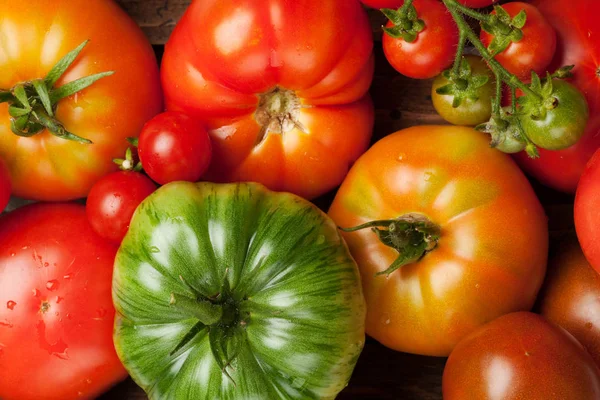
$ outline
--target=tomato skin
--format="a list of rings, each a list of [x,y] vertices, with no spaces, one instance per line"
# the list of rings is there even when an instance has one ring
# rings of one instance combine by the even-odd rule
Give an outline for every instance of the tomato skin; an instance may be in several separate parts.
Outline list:
[[[576,194],[574,208],[574,213],[576,232],[584,254],[593,268],[600,273],[600,243],[598,233],[598,227],[600,223],[600,218],[598,212],[600,205],[600,148],[594,155],[588,163],[580,179]]]
[[[439,74],[454,61],[455,47],[458,40],[458,28],[443,4],[436,0],[416,0],[413,4],[418,13],[418,17],[425,23],[425,27],[418,35],[416,40],[411,43],[393,37],[385,33],[383,35],[383,47],[386,58],[397,71],[406,76],[416,79],[427,79],[432,78]],[[386,25],[389,29],[395,25],[389,20]]]
[[[503,316],[485,325],[459,343],[448,359],[443,373],[443,400],[491,400],[495,399],[512,400],[526,399],[531,400],[559,399],[572,400],[600,398],[600,371],[591,357],[576,339],[563,329],[547,321],[539,315],[527,312],[519,312]]]
[[[139,204],[157,188],[153,181],[141,173],[129,171],[119,171],[105,176],[92,187],[86,203],[86,211],[89,222],[96,233],[103,238],[119,244],[127,232],[132,215]]]
[[[174,181],[182,180],[194,182],[199,180],[209,166],[212,154],[210,138],[206,130],[201,124],[185,114],[178,112],[166,112],[158,115],[146,123],[139,137],[138,153],[145,172],[156,182],[162,185]]]
[[[368,92],[373,77],[372,33],[366,12],[358,1],[337,0],[327,1],[301,0],[297,1],[269,0],[266,7],[264,1],[210,0],[192,3],[180,21],[165,48],[161,74],[168,110],[184,112],[207,125],[213,145],[213,157],[205,179],[215,182],[256,181],[275,191],[288,191],[310,199],[318,196],[336,187],[343,179],[350,165],[368,146],[374,122],[374,110]],[[292,109],[282,114],[289,123],[278,125],[277,129],[257,120],[261,101],[279,90],[295,99],[278,104]]]
[[[378,9],[385,8],[397,9],[403,5],[404,1],[405,0],[359,0],[364,4],[372,8]]]
[[[367,334],[386,346],[399,351],[426,355],[447,356],[460,340],[479,326],[509,312],[530,309],[541,286],[546,268],[548,241],[547,224],[545,214],[528,181],[508,156],[489,147],[489,137],[470,128],[450,126],[417,126],[389,135],[374,145],[355,163],[333,201],[329,214],[339,227],[348,228],[370,221],[395,218],[407,213],[422,213],[441,227],[441,237],[436,247],[419,261],[402,267],[388,276],[374,276],[391,265],[399,253],[380,242],[374,233],[367,229],[343,235],[360,269],[367,306]]]
[[[588,351],[599,367],[600,365],[600,276],[588,263],[577,241],[573,237],[560,242],[551,258],[545,282],[539,300],[541,314],[548,320],[564,328],[576,338]]]
[[[10,174],[5,162],[0,158],[0,213],[4,210],[8,204],[11,194],[11,189]]]
[[[597,16],[600,12],[600,2],[593,0],[536,0],[532,2],[556,30],[558,36],[556,53],[550,69],[553,70],[564,65],[575,65],[571,82],[585,94],[590,110],[590,118],[584,135],[577,144],[565,150],[555,151],[547,151],[540,149],[540,158],[531,160],[524,153],[515,155],[515,159],[523,169],[549,187],[569,193],[575,193],[579,179],[588,161],[600,145],[600,119],[597,115],[600,110],[600,77],[597,72],[600,67],[600,27],[597,23]]]
[[[95,397],[126,376],[126,372],[117,357],[112,340],[114,313],[111,294],[112,269],[117,247],[95,234],[88,222],[84,206],[74,204],[38,203],[18,209],[0,218],[0,344],[0,365],[2,369],[0,376],[0,397],[6,400],[52,399],[63,400]],[[45,301],[48,308],[41,309]]]
[[[531,79],[531,72],[532,70],[541,75],[545,75],[546,69],[553,59],[556,48],[556,32],[536,7],[526,3],[518,2],[511,2],[500,6],[512,17],[516,16],[522,9],[527,13],[527,19],[525,25],[522,29],[523,35],[522,39],[516,42],[511,42],[505,50],[496,55],[495,59],[511,73],[517,75],[521,80],[528,81]],[[487,47],[493,39],[493,35],[482,30],[480,34],[480,38],[483,44]],[[491,14],[495,14],[494,10]]]
[[[112,76],[101,79],[88,88],[58,103],[56,115],[69,131],[93,141],[90,146],[58,138],[45,131],[30,138],[19,137],[11,132],[7,104],[0,104],[0,157],[4,158],[10,170],[14,195],[24,198],[48,201],[68,200],[85,197],[96,180],[117,168],[111,160],[124,154],[127,146],[126,138],[138,135],[143,124],[162,109],[162,99],[157,61],[152,48],[140,28],[115,2],[102,0],[76,0],[64,2],[6,0],[2,2],[3,36],[13,38],[0,44],[0,53],[15,55],[10,57],[0,57],[0,88],[9,89],[19,82],[43,78],[60,58],[86,40],[91,40],[60,81],[57,86],[91,74],[115,70]]]

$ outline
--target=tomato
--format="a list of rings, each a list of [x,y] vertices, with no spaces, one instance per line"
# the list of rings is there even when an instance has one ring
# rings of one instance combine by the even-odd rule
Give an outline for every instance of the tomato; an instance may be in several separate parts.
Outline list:
[[[11,185],[9,171],[7,167],[5,162],[0,158],[0,213],[4,210],[8,204],[11,194]]]
[[[585,134],[579,142],[566,150],[556,151],[545,151],[540,149],[540,157],[532,160],[523,154],[516,155],[516,159],[522,168],[548,186],[566,192],[575,193],[578,181],[588,160],[600,146],[600,119],[597,115],[600,109],[600,27],[597,23],[597,16],[600,12],[600,2],[593,0],[536,0],[532,2],[552,25],[558,33],[557,50],[551,66],[552,70],[564,65],[576,65],[573,71],[574,77],[569,81],[583,92],[589,105],[591,118],[587,126]]]
[[[508,46],[502,51],[495,55],[495,59],[511,73],[523,80],[528,81],[531,76],[531,71],[544,75],[553,58],[556,48],[556,33],[553,28],[543,16],[537,8],[529,4],[520,2],[510,2],[501,6],[512,18],[524,10],[526,14],[526,24],[521,28],[522,36],[519,40],[509,42]],[[499,32],[489,33],[482,29],[479,37],[486,47],[490,45],[495,37],[499,39],[506,35]],[[491,13],[496,15],[496,10]]]
[[[500,0],[456,0],[460,3],[471,8],[481,8],[489,6],[498,2]]]
[[[81,92],[58,101],[55,111],[56,118],[69,131],[94,143],[89,145],[53,136],[46,129],[29,138],[16,136],[12,131],[6,103],[0,104],[0,157],[4,158],[10,170],[14,195],[25,198],[52,201],[85,197],[96,180],[116,168],[111,159],[123,154],[127,145],[125,138],[137,135],[145,122],[161,110],[161,93],[157,62],[151,46],[139,27],[115,2],[102,0],[75,0],[66,2],[5,0],[2,4],[2,22],[0,26],[0,37],[6,38],[0,44],[0,89],[9,90],[19,83],[44,78],[55,64],[65,55],[86,40],[90,41],[54,87],[97,73],[114,71],[113,75],[102,78]]]
[[[97,234],[108,240],[119,243],[127,232],[132,215],[139,204],[156,189],[156,185],[147,177],[141,173],[130,171],[119,171],[105,176],[92,187],[86,203],[86,211],[90,224]]]
[[[199,180],[208,167],[211,159],[211,145],[210,138],[206,130],[201,124],[185,114],[178,112],[166,112],[158,115],[145,124],[139,138],[138,153],[145,172],[156,182],[160,184],[181,180],[194,182]]]
[[[292,194],[271,192],[259,184],[225,184],[177,182],[165,185],[143,201],[133,217],[130,228],[116,256],[113,292],[117,314],[114,339],[117,351],[133,378],[153,399],[333,399],[347,384],[364,344],[365,307],[358,270],[334,223],[314,205]]]
[[[374,113],[368,91],[373,76],[372,33],[366,13],[358,1],[269,0],[267,7],[263,1],[210,0],[193,2],[179,23],[166,46],[161,71],[168,110],[182,111],[207,124],[212,139],[213,157],[205,179],[216,182],[239,181],[253,181],[263,183],[272,190],[293,192],[307,198],[314,198],[337,186],[344,178],[350,165],[368,146],[373,127]]]
[[[584,96],[578,89],[566,81],[554,79],[551,84],[552,89],[548,88],[549,93],[538,105],[534,105],[538,101],[529,96],[520,97],[518,101],[522,106],[522,111],[519,116],[522,127],[525,133],[533,143],[542,148],[550,150],[559,150],[567,148],[575,144],[584,135],[589,115],[589,110]]]
[[[420,20],[425,24],[424,29],[417,33],[416,40],[412,42],[406,41],[402,37],[396,38],[387,33],[383,33],[383,47],[386,58],[395,69],[402,74],[415,79],[427,79],[432,78],[439,74],[454,61],[455,49],[458,38],[458,29],[452,17],[444,5],[437,0],[416,0],[413,4]],[[386,28],[394,28],[394,24],[391,20],[386,24]]]
[[[569,333],[536,314],[524,312],[505,315],[485,325],[458,344],[446,363],[443,376],[443,400],[519,400],[523,399],[534,400],[561,399],[567,400],[596,399],[600,398],[600,371],[589,354],[584,349]]]
[[[111,280],[116,247],[95,234],[88,222],[84,206],[73,204],[47,204],[37,203],[13,211],[0,219],[0,369],[0,397],[5,400],[54,399],[59,400],[94,398],[112,385],[126,377],[126,373],[117,356],[112,341],[114,314],[111,295]]]
[[[569,238],[568,240],[559,242],[551,257],[545,282],[539,298],[541,314],[550,321],[555,323],[570,332],[587,350],[594,359],[596,364],[600,366],[600,276],[588,263],[577,241]]]
[[[433,83],[431,95],[434,107],[439,114],[447,121],[455,125],[463,125],[474,126],[488,121],[491,115],[492,107],[492,98],[495,94],[495,87],[493,74],[482,59],[476,56],[470,55],[466,55],[464,58],[467,62],[471,70],[472,77],[487,77],[489,81],[481,86],[475,87],[469,83],[465,90],[458,93],[460,96],[464,91],[464,98],[458,107],[453,106],[456,95],[439,94],[437,90],[450,84],[451,82],[448,77],[442,74],[435,78]]]
[[[508,312],[531,309],[545,274],[548,243],[547,221],[543,210],[528,181],[508,156],[490,147],[488,136],[466,127],[444,126],[417,126],[389,135],[378,142],[355,163],[339,190],[328,213],[339,227],[348,228],[373,221],[382,221],[379,234],[386,243],[403,243],[402,235],[406,233],[411,246],[400,251],[383,244],[375,233],[366,229],[343,234],[360,269],[367,306],[367,333],[386,346],[399,351],[427,355],[446,356],[462,338],[483,324]],[[411,262],[388,274],[378,275],[398,260],[412,256]],[[408,230],[402,230],[402,224],[408,217],[422,219],[408,223]]]
[[[362,3],[369,7],[377,9],[386,8],[396,9],[402,6],[404,2],[404,0],[360,0]]]
[[[600,219],[598,212],[600,205],[600,198],[599,194],[600,184],[600,148],[594,155],[588,163],[580,179],[575,198],[574,211],[575,224],[577,235],[583,251],[587,259],[593,268],[600,273],[600,244],[598,230]]]

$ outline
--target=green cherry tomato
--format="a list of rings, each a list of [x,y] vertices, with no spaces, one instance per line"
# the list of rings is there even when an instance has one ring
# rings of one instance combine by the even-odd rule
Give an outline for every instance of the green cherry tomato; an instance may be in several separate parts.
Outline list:
[[[463,99],[456,108],[455,94],[439,94],[437,90],[452,83],[445,73],[440,74],[434,80],[432,88],[432,101],[435,108],[439,115],[447,121],[455,125],[474,126],[488,121],[491,115],[492,107],[492,98],[494,94],[494,78],[493,74],[482,59],[473,55],[468,55],[464,57],[471,69],[471,78],[488,76],[488,81],[480,87],[473,87],[471,80],[467,79],[468,83],[464,90]]]
[[[576,87],[567,82],[560,80],[554,80],[552,84],[553,88],[551,96],[544,100],[545,115],[540,116],[538,112],[521,115],[521,124],[526,134],[535,145],[548,150],[559,150],[567,148],[575,144],[583,135],[589,116],[588,106],[584,96]]]

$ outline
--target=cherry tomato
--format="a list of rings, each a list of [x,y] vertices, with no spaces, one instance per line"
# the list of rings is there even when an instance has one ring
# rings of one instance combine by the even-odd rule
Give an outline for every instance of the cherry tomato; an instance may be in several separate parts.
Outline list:
[[[8,204],[11,194],[11,189],[10,174],[8,169],[4,161],[0,157],[0,213],[4,210]]]
[[[383,33],[383,47],[386,58],[397,71],[406,76],[417,79],[425,79],[432,78],[439,74],[454,61],[455,49],[458,38],[458,28],[444,5],[436,0],[415,0],[413,4],[418,14],[418,18],[424,22],[425,26],[423,30],[418,33],[415,41],[408,42],[401,38],[395,38],[387,33]],[[394,27],[393,21],[388,21],[386,27],[390,28]]]
[[[138,147],[138,153],[144,169],[153,180],[160,184],[164,184],[174,181],[186,181],[197,182],[205,172],[210,164],[212,152],[211,147],[211,141],[207,131],[200,123],[183,113],[170,111],[160,114],[146,123],[140,135]]]
[[[599,229],[600,225],[600,148],[594,155],[588,163],[580,179],[575,198],[574,211],[575,224],[577,235],[583,251],[587,259],[593,268],[600,273],[600,233]]]
[[[460,3],[471,8],[482,8],[496,3],[500,0],[456,0]]]
[[[566,192],[575,193],[579,179],[588,161],[600,145],[600,90],[600,26],[596,17],[600,14],[600,2],[593,0],[536,0],[531,3],[536,6],[556,30],[558,35],[557,50],[550,69],[553,70],[564,65],[576,65],[573,71],[574,77],[570,81],[583,92],[589,105],[591,117],[584,135],[577,144],[565,150],[557,151],[545,151],[540,149],[540,157],[536,159],[529,158],[524,153],[516,155],[516,159],[522,168],[548,186]]]
[[[89,225],[84,206],[76,204],[37,203],[14,210],[0,218],[0,368],[0,398],[7,400],[71,400],[96,397],[113,385],[128,376],[116,354],[113,343],[114,310],[112,300],[112,281],[113,267],[117,246],[99,237]]]
[[[105,176],[93,186],[87,199],[86,210],[89,221],[94,230],[102,237],[119,244],[128,230],[130,221],[137,206],[157,188],[153,181],[141,173],[130,171],[119,171]]]
[[[489,80],[486,84],[472,91],[474,98],[467,97],[463,99],[458,107],[453,107],[454,96],[439,94],[435,91],[439,88],[449,84],[451,82],[442,74],[437,76],[433,83],[431,95],[434,107],[439,114],[447,121],[455,125],[459,125],[474,126],[488,121],[491,115],[492,107],[492,98],[495,93],[494,75],[482,59],[476,56],[468,55],[465,58],[471,67],[473,76],[487,76]]]
[[[407,251],[400,252],[386,245],[369,229],[342,233],[352,254],[359,266],[367,308],[366,332],[373,338],[395,350],[426,355],[447,356],[459,341],[478,327],[508,312],[530,309],[542,284],[547,260],[548,236],[546,216],[529,182],[508,156],[490,147],[488,136],[470,128],[450,126],[417,126],[387,136],[371,147],[354,165],[338,191],[328,213],[339,227],[350,228],[370,221],[391,220],[410,214],[425,216],[440,229],[437,240],[433,237],[417,244],[412,237],[408,251],[425,244],[428,250],[422,257],[417,253],[412,261],[387,275],[379,275]],[[401,233],[399,228],[391,231]]]
[[[530,79],[532,70],[539,74],[545,75],[546,70],[553,58],[556,48],[556,33],[553,28],[543,16],[536,7],[526,3],[518,2],[510,2],[501,6],[511,17],[515,17],[523,9],[526,13],[526,20],[525,24],[521,30],[523,35],[520,40],[511,42],[506,49],[495,56],[496,60],[501,64],[510,72],[516,75],[522,80],[528,81]],[[487,47],[495,36],[481,29],[480,38],[483,44]],[[495,14],[494,10],[491,14]]]
[[[539,315],[527,312],[519,312],[505,315],[485,325],[470,335],[458,344],[447,361],[443,376],[443,400],[547,400],[552,399],[571,400],[600,399],[600,371],[591,357],[577,340],[563,329],[547,321]]]
[[[404,0],[360,0],[362,3],[372,8],[379,9],[383,8],[387,8],[396,9],[402,6],[404,2]]]
[[[553,247],[554,251],[551,255],[547,276],[539,299],[541,314],[550,321],[555,323],[570,332],[587,350],[594,359],[596,364],[600,366],[600,276],[588,263],[577,241],[570,238],[566,240],[562,240]]]

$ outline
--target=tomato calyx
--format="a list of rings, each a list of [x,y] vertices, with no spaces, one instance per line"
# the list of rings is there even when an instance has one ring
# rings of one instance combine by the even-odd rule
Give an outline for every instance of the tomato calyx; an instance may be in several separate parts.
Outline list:
[[[87,44],[87,40],[68,53],[54,65],[45,78],[19,83],[9,90],[0,89],[0,103],[8,103],[8,109],[11,120],[11,129],[14,134],[23,137],[31,137],[45,130],[60,138],[86,144],[92,144],[90,140],[69,132],[55,116],[56,108],[59,101],[81,91],[100,79],[112,75],[115,71],[109,71],[92,75],[75,80],[58,87],[54,87],[56,83],[66,72]]]
[[[377,273],[376,275],[389,275],[396,270],[406,265],[417,262],[436,247],[441,234],[441,228],[424,215],[419,213],[409,213],[394,219],[372,221],[350,228],[339,228],[345,232],[353,232],[367,228],[371,228],[378,238],[383,244],[396,250],[399,254],[397,259],[385,270]]]
[[[381,12],[393,23],[393,27],[382,26],[384,32],[394,38],[403,40],[409,43],[416,41],[419,33],[425,29],[425,24],[423,20],[419,19],[417,11],[413,4],[413,0],[408,0],[397,10],[386,8],[381,9]]]
[[[542,120],[546,118],[548,112],[559,106],[559,101],[554,95],[553,81],[549,73],[543,84],[539,76],[534,72],[532,72],[532,81],[530,87],[534,92],[540,94],[539,98],[528,96],[520,97],[517,101],[520,106],[524,115],[526,115],[535,120]]]
[[[440,95],[448,95],[453,96],[452,107],[457,108],[461,105],[464,100],[468,99],[474,101],[478,101],[480,94],[480,89],[488,83],[489,79],[488,75],[473,74],[472,69],[468,61],[463,57],[457,72],[452,69],[445,70],[442,74],[450,83],[447,84],[436,89],[436,93]]]
[[[499,150],[505,153],[513,154],[525,150],[528,144],[522,132],[522,128],[519,121],[518,116],[511,112],[509,107],[505,107],[500,109],[498,113],[492,116],[488,122],[479,125],[474,128],[479,131],[490,134],[491,138],[490,146]]]
[[[494,37],[488,46],[488,51],[493,55],[497,55],[506,49],[511,43],[520,41],[523,37],[522,29],[525,25],[527,18],[526,12],[522,10],[512,19],[507,11],[500,6],[494,6],[495,14],[491,14],[487,20],[481,22],[482,29]]]
[[[120,170],[127,171],[141,172],[143,168],[142,163],[137,156],[134,160],[133,152],[129,146],[126,151],[124,159],[118,158],[113,159],[113,162],[118,165]],[[138,138],[127,138],[128,143],[137,149],[138,143]]]
[[[257,123],[261,126],[261,130],[257,138],[256,145],[260,145],[265,139],[269,133],[279,134],[283,134],[297,128],[306,133],[306,129],[299,120],[299,109],[306,107],[301,104],[299,97],[293,91],[279,87],[275,88],[259,96],[259,103],[254,116]]]

